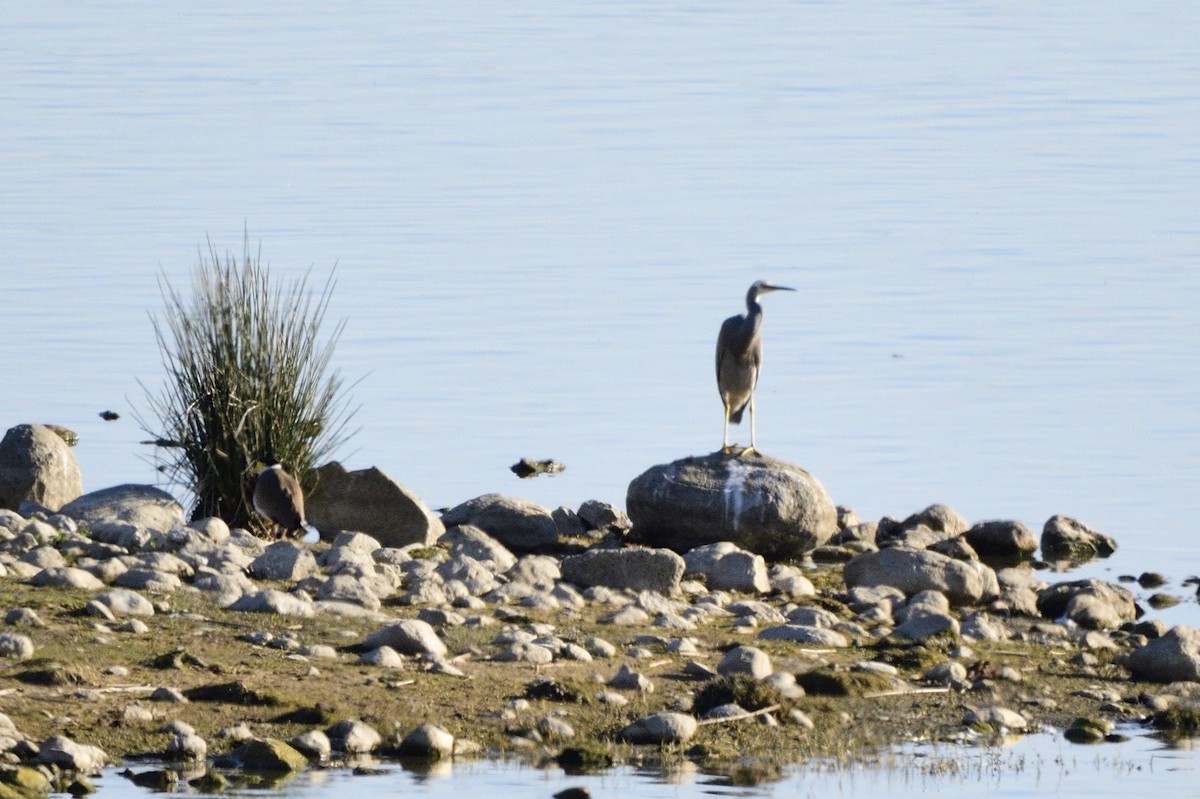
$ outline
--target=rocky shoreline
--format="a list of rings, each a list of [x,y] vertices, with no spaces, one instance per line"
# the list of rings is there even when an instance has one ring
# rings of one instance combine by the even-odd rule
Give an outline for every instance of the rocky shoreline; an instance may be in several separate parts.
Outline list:
[[[720,502],[698,512],[713,523],[675,526],[664,548],[638,519],[649,497],[663,496],[643,474],[627,499],[633,523],[614,505],[598,502],[552,511],[499,494],[478,498],[437,516],[398,488],[385,486],[410,512],[369,510],[357,519],[378,533],[323,528],[320,544],[267,541],[210,518],[186,524],[177,502],[151,486],[124,486],[70,500],[59,510],[0,510],[0,703],[0,797],[64,789],[87,792],[86,774],[127,757],[152,756],[179,765],[130,776],[159,787],[186,777],[212,789],[230,774],[276,774],[370,757],[453,758],[492,754],[556,761],[570,770],[652,758],[684,758],[745,780],[768,779],[780,768],[812,758],[863,758],[903,739],[968,740],[1049,729],[1079,741],[1104,741],[1122,723],[1145,722],[1194,731],[1200,692],[1200,633],[1148,619],[1130,588],[1098,580],[1059,580],[1046,561],[1110,555],[1117,542],[1066,516],[1047,519],[1039,538],[1015,520],[969,524],[947,506],[937,504],[902,519],[862,523],[846,508],[804,506],[809,533],[790,528],[751,495],[738,496],[736,524]],[[685,465],[736,471],[739,487],[754,483],[752,468],[778,474],[771,461],[713,455],[655,469],[678,485]],[[341,469],[343,513],[361,504],[351,486],[381,479]],[[812,477],[790,465],[783,480],[813,495]]]

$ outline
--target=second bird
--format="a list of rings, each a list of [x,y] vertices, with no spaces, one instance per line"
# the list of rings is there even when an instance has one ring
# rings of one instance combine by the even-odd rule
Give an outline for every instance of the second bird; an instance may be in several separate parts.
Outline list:
[[[296,478],[285,471],[279,463],[268,460],[268,465],[258,474],[253,495],[253,506],[258,513],[283,528],[289,536],[305,530],[307,523],[305,515],[303,494]]]
[[[745,408],[750,407],[750,446],[744,449],[741,454],[747,454],[755,451],[755,412],[753,394],[757,383],[762,357],[761,327],[763,312],[758,300],[761,295],[778,290],[792,291],[796,289],[775,285],[761,280],[755,282],[749,289],[746,296],[747,313],[728,317],[721,326],[716,349],[716,374],[719,392],[724,406],[724,431],[722,452],[731,452],[728,436],[730,422],[740,424]]]

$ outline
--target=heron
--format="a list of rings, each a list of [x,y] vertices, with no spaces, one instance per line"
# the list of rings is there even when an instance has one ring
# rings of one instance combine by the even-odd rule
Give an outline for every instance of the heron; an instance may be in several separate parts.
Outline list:
[[[273,460],[268,460],[266,466],[260,472],[256,480],[253,496],[253,506],[258,513],[283,528],[289,536],[308,529],[308,525],[305,515],[303,494],[297,479],[283,469],[282,465]]]
[[[746,313],[729,317],[722,324],[716,345],[716,372],[718,388],[724,407],[724,431],[722,452],[728,454],[731,450],[728,439],[730,422],[740,424],[745,408],[750,407],[750,446],[742,450],[743,455],[755,452],[755,409],[753,395],[758,379],[762,356],[761,328],[763,311],[758,301],[759,297],[773,291],[796,291],[789,287],[776,285],[760,280],[751,285],[746,295]]]

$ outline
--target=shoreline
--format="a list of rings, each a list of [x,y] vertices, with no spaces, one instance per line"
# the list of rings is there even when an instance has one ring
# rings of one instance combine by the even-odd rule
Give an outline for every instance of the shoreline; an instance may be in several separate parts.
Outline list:
[[[939,608],[954,624],[907,639],[857,604],[842,562],[792,563],[785,576],[805,578],[812,592],[777,579],[768,591],[715,590],[686,575],[675,592],[575,587],[546,575],[589,542],[581,541],[516,558],[507,579],[476,595],[434,596],[428,584],[467,580],[461,555],[449,544],[384,549],[358,533],[307,548],[238,534],[217,545],[203,524],[127,552],[35,518],[14,533],[11,514],[0,547],[6,635],[26,636],[33,651],[0,661],[0,708],[33,751],[55,735],[102,749],[109,761],[145,755],[214,770],[250,738],[294,743],[316,732],[334,741],[330,753],[308,752],[313,766],[358,754],[399,756],[410,733],[430,723],[447,731],[450,743],[420,756],[516,758],[585,769],[662,759],[686,759],[706,771],[753,783],[808,761],[865,762],[901,741],[990,740],[1041,729],[1113,740],[1113,726],[1184,713],[1200,694],[1199,684],[1133,681],[1124,659],[1165,630],[1133,620],[1104,631],[1022,614],[1001,600]],[[348,564],[397,577],[396,588],[377,604],[329,590],[340,573],[368,582]],[[125,569],[86,588],[46,582],[45,572],[102,571],[109,560]],[[630,729],[659,715],[692,718],[691,730],[641,739]],[[257,564],[270,551],[290,554],[313,569],[268,579]],[[333,730],[354,721],[367,728],[364,744],[339,742]],[[159,570],[141,589],[114,588],[151,563]],[[765,632],[791,627],[828,638],[777,640]],[[254,607],[234,601],[222,576],[265,603]],[[119,592],[142,598],[123,608],[99,600]],[[746,649],[743,665],[725,663]]]

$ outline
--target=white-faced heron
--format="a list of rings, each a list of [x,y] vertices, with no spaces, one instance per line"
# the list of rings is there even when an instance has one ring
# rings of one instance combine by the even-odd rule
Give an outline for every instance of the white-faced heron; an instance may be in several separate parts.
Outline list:
[[[716,349],[716,373],[719,392],[724,406],[724,419],[723,452],[729,453],[731,449],[728,439],[729,423],[740,424],[744,410],[749,406],[750,416],[750,446],[741,452],[745,454],[755,451],[755,409],[753,395],[758,379],[762,356],[761,328],[763,313],[757,299],[762,295],[776,290],[795,291],[790,287],[773,285],[761,280],[755,282],[749,289],[746,296],[747,313],[728,317],[721,326]]]

